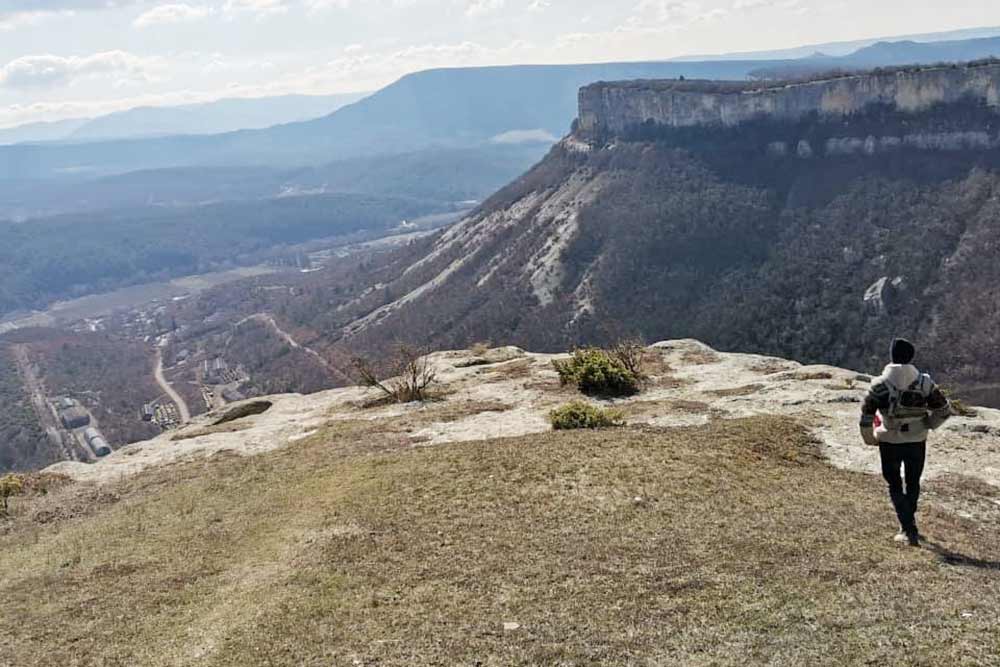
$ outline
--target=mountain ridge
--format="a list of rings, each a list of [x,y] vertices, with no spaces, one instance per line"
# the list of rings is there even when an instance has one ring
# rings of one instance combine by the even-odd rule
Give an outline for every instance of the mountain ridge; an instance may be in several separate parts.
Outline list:
[[[656,119],[670,114],[651,97],[628,110],[649,110],[653,123],[638,123],[643,131],[587,135],[584,124],[523,177],[498,193],[472,215],[424,245],[408,249],[382,277],[383,289],[338,307],[337,316],[323,325],[329,339],[363,351],[404,335],[450,347],[492,337],[542,351],[610,339],[623,332],[650,338],[694,336],[715,346],[855,367],[876,363],[892,335],[909,335],[922,342],[924,363],[944,380],[960,387],[988,383],[1000,366],[978,352],[987,333],[981,313],[1000,310],[988,287],[995,272],[977,249],[994,243],[1000,157],[996,142],[1000,121],[996,107],[956,95],[949,103],[911,112],[889,105],[867,107],[856,114],[848,99],[843,113],[791,122],[754,117],[734,128],[657,126]],[[865,302],[865,294],[883,278],[879,301]],[[940,75],[935,71],[913,74],[915,85]],[[992,82],[1000,67],[987,66]]]

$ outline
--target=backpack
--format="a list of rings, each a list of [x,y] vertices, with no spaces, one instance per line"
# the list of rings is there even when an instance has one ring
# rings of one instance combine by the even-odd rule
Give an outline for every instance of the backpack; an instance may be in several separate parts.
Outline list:
[[[906,433],[910,431],[913,424],[922,423],[928,413],[928,399],[933,390],[933,383],[928,374],[921,374],[914,382],[905,389],[901,389],[886,380],[883,384],[887,391],[886,404],[885,409],[880,409],[886,430]]]

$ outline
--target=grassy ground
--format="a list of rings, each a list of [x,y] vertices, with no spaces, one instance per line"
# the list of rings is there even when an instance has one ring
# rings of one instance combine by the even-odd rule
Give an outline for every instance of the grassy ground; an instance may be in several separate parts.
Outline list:
[[[916,550],[892,544],[893,520],[879,479],[832,469],[819,459],[803,431],[785,419],[756,418],[685,429],[555,433],[493,442],[413,449],[389,430],[356,421],[339,424],[292,448],[250,458],[221,457],[146,474],[99,493],[76,485],[19,503],[0,540],[0,665],[549,665],[1000,665],[1000,539],[996,527],[960,517],[938,507],[979,503],[975,484],[938,484],[922,521],[934,547]]]

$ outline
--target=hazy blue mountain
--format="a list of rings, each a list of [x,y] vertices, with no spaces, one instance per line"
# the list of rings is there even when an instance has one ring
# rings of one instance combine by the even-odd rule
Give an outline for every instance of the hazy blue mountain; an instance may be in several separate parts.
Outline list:
[[[303,121],[325,116],[346,105],[362,99],[367,93],[349,93],[334,95],[289,95],[263,98],[225,99],[207,103],[167,107],[140,107],[99,117],[84,124],[71,133],[68,138],[74,140],[98,140],[190,134],[216,134],[243,129],[258,129],[286,123]]]
[[[842,57],[834,57],[824,54],[776,65],[770,64],[754,70],[753,75],[763,78],[774,79],[808,76],[828,70],[842,70],[865,69],[880,66],[895,66],[947,62],[962,62],[1000,56],[1000,37],[967,40],[945,41],[925,43],[911,41],[879,42]]]
[[[321,164],[340,159],[409,152],[431,147],[470,147],[515,130],[540,130],[559,137],[567,132],[576,112],[577,90],[585,84],[603,79],[666,78],[684,75],[690,78],[744,78],[760,61],[701,63],[635,63],[552,66],[523,66],[433,70],[412,74],[358,102],[319,119],[268,128],[202,136],[187,135],[70,145],[16,146],[0,147],[0,180],[20,178],[88,178],[136,170],[191,166],[301,166]]]
[[[58,121],[32,123],[0,129],[0,145],[28,142],[39,142],[56,141],[64,139],[79,128],[88,123],[91,119],[70,119]]]
[[[321,166],[289,170],[267,167],[191,167],[145,170],[81,181],[15,181],[0,187],[0,220],[25,220],[63,214],[143,207],[174,207],[219,202],[261,199],[293,194],[348,193],[378,196],[402,196],[445,203],[483,199],[521,174],[542,158],[549,147],[549,143],[526,143],[516,145],[492,144],[460,149],[429,149],[398,155],[342,160]]]
[[[921,43],[914,41],[880,42],[856,52],[839,60],[862,66],[873,65],[942,62],[958,62],[1000,56],[1000,37],[978,39]]]
[[[775,60],[808,58],[818,53],[836,57],[849,55],[878,43],[883,42],[913,41],[922,43],[945,41],[972,40],[1000,36],[1000,26],[954,30],[941,32],[884,37],[806,45],[798,47],[768,51],[736,52],[714,55],[698,55],[684,56],[672,60],[679,61],[752,60]]]

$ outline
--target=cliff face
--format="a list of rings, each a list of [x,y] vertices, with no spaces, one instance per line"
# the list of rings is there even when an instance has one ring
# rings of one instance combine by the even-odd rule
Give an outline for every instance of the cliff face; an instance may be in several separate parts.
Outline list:
[[[827,121],[861,114],[874,107],[887,107],[911,115],[929,112],[940,106],[966,101],[985,105],[996,116],[1000,110],[1000,63],[975,66],[946,67],[909,71],[874,73],[768,87],[761,83],[725,84],[713,82],[655,81],[596,83],[580,90],[578,135],[587,139],[628,136],[640,127],[658,126],[663,128],[730,127],[761,120],[793,123],[815,116]],[[962,147],[996,145],[997,134],[978,127],[953,142]],[[913,138],[909,144],[932,149],[943,140]],[[907,143],[905,136],[886,137],[886,147]]]

